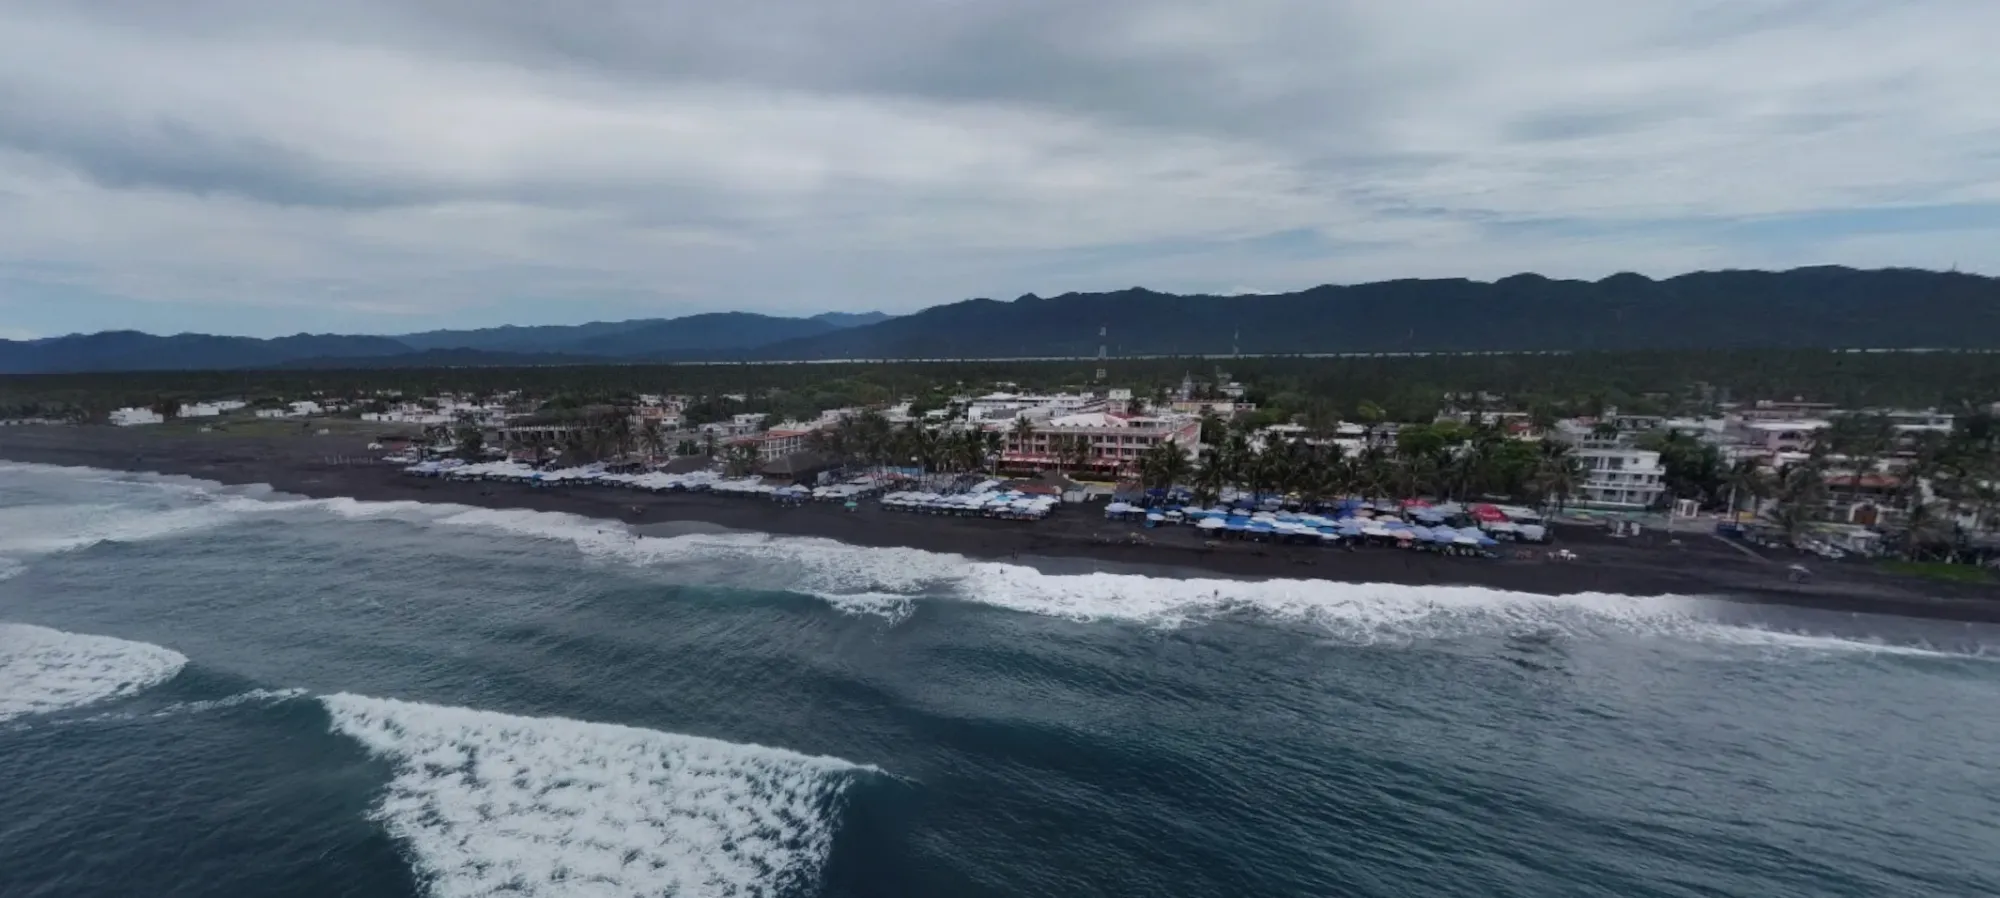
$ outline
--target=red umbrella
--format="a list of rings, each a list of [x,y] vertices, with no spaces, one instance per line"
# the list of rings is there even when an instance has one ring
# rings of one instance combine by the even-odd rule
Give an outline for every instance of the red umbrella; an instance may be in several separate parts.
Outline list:
[[[1497,522],[1507,520],[1507,516],[1495,506],[1488,504],[1483,504],[1471,507],[1470,514],[1476,519],[1486,522]]]

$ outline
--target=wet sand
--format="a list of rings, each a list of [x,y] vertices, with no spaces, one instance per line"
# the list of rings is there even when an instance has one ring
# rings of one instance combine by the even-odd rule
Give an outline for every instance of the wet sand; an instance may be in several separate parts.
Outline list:
[[[1648,534],[1633,540],[1614,540],[1599,529],[1558,526],[1555,540],[1581,557],[1574,562],[1468,559],[1389,549],[1344,550],[1228,541],[1210,550],[1192,528],[1143,529],[1104,521],[1099,506],[1062,509],[1045,521],[1030,523],[942,517],[885,511],[868,501],[852,513],[830,503],[783,509],[764,499],[681,493],[653,494],[601,487],[538,489],[515,484],[463,483],[408,477],[395,466],[373,462],[363,435],[237,436],[173,427],[0,427],[0,459],[190,476],[230,484],[263,483],[281,491],[317,498],[346,497],[364,501],[414,500],[496,508],[521,508],[619,520],[652,531],[696,525],[825,538],[863,547],[907,547],[984,559],[1008,560],[1068,571],[1144,569],[1161,575],[1315,579],[1424,585],[1468,585],[1544,594],[1704,595],[1839,611],[2000,622],[2000,589],[1907,580],[1854,565],[1814,563],[1815,581],[1803,586],[1786,582],[1786,562],[1757,558],[1706,534]]]

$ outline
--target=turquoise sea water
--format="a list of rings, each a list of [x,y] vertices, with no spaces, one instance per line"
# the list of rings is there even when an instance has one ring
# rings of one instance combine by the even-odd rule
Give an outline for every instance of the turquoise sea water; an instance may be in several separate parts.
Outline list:
[[[2000,632],[1974,625],[1800,612],[1682,597],[1530,596],[1485,590],[1038,572],[1032,567],[734,532],[638,536],[620,526],[540,513],[305,500],[178,479],[0,463],[0,895],[1359,896],[1969,896],[2000,894]]]

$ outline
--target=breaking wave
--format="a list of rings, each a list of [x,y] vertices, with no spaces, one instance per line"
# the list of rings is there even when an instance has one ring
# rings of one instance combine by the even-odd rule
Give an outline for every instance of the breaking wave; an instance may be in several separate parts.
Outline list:
[[[336,730],[394,765],[394,777],[375,814],[409,850],[431,893],[442,898],[495,894],[752,898],[789,893],[815,883],[830,847],[841,796],[854,776],[865,768],[837,759],[616,725],[506,714],[337,693],[322,698]]]
[[[137,693],[173,678],[186,664],[185,656],[163,647],[102,636],[77,634],[31,625],[0,623],[0,721],[69,709]]]
[[[1027,565],[978,561],[963,556],[912,549],[860,548],[828,539],[735,532],[656,537],[639,536],[620,524],[548,511],[473,509],[435,519],[443,525],[486,527],[524,536],[568,542],[587,556],[647,567],[670,567],[676,574],[758,587],[808,592],[846,613],[877,615],[896,623],[908,618],[925,599],[951,599],[1075,621],[1117,621],[1174,628],[1238,615],[1310,625],[1347,644],[1389,644],[1528,631],[1586,638],[1618,634],[1662,637],[1780,651],[1836,651],[1967,658],[1966,653],[1896,645],[1872,640],[1780,631],[1714,620],[1707,598],[1677,595],[1635,596],[1601,593],[1549,595],[1470,586],[1428,586],[1289,579],[1245,580],[1164,577],[1127,573],[1050,574]]]
[[[1619,634],[1666,637],[1782,651],[1837,651],[1965,656],[1961,653],[1887,644],[1873,640],[1779,631],[1717,621],[1702,596],[1645,596],[1587,593],[1554,596],[1469,586],[1418,586],[1314,580],[1179,578],[1127,573],[1050,574],[1031,567],[908,548],[859,548],[830,539],[733,532],[644,537],[620,523],[561,513],[405,501],[370,502],[344,498],[309,500],[183,478],[18,464],[47,474],[137,477],[196,503],[168,510],[103,510],[85,523],[28,529],[0,525],[0,532],[28,532],[47,549],[179,534],[256,514],[311,513],[347,520],[395,520],[423,527],[476,528],[569,544],[587,557],[671,572],[678,581],[812,594],[843,613],[878,616],[894,624],[908,619],[925,600],[947,599],[1078,621],[1112,620],[1172,628],[1243,614],[1313,626],[1342,642],[1367,645],[1534,630],[1580,637]],[[9,575],[0,558],[0,579]],[[0,553],[13,546],[0,539]]]

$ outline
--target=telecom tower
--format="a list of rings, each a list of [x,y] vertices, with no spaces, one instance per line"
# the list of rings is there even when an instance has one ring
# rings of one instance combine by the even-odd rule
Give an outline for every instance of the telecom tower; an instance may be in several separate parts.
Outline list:
[[[1233,332],[1232,339],[1232,358],[1240,358],[1240,327]]]
[[[1100,341],[1097,357],[1099,363],[1096,373],[1096,381],[1103,382],[1107,381],[1107,370],[1106,366],[1107,352],[1107,341],[1108,327],[1101,324],[1099,333]]]

